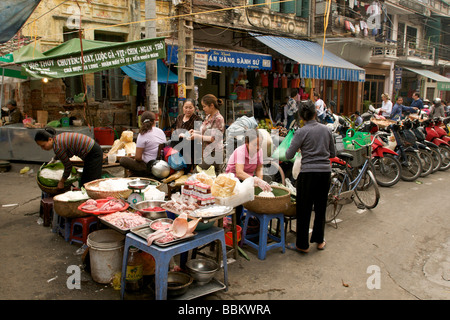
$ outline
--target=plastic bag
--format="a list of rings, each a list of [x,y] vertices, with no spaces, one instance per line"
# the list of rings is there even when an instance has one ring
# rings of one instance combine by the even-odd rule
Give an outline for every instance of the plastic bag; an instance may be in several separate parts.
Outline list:
[[[287,159],[286,156],[286,152],[291,144],[292,140],[294,136],[295,130],[291,129],[278,147],[272,154],[272,158],[277,159],[281,161],[287,161],[294,162],[297,157],[299,153],[297,151],[297,154],[291,159]]]
[[[344,138],[343,139],[344,148],[348,150],[356,149],[360,149],[362,145],[366,145],[371,143],[370,133],[356,131],[352,129],[348,129],[346,133],[346,137]],[[355,141],[357,142],[361,145],[359,145],[355,143],[354,145],[351,141]]]
[[[184,159],[180,154],[178,151],[177,153],[173,153],[172,155],[168,157],[168,163],[171,168],[177,171],[181,170],[187,167],[187,166]]]

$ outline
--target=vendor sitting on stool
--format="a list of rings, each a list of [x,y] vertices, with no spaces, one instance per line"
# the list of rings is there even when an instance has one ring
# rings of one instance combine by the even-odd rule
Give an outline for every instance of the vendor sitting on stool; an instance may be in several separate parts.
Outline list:
[[[122,157],[120,160],[120,165],[131,172],[131,176],[139,176],[143,177],[148,176],[147,163],[152,160],[156,160],[158,156],[158,152],[160,144],[164,144],[166,141],[165,133],[160,128],[156,127],[156,116],[153,112],[145,111],[141,116],[141,120],[142,124],[136,141],[136,151],[134,159],[129,157]]]
[[[259,186],[264,191],[272,191],[272,189],[268,183],[263,180],[263,151],[261,147],[262,136],[261,138],[258,129],[254,130],[248,130],[245,139],[245,144],[237,147],[230,157],[227,164],[226,173],[232,173],[241,181],[254,176],[255,186]],[[240,219],[243,209],[242,205],[237,207],[236,208],[236,212],[237,224],[240,224]]]

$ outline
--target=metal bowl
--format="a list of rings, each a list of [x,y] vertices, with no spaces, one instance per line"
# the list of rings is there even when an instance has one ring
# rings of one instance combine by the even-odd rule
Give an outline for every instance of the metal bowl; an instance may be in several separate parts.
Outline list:
[[[199,285],[203,285],[209,283],[214,276],[217,271],[218,271],[219,267],[218,263],[213,260],[209,259],[192,259],[186,262],[186,268],[188,272],[196,281]]]
[[[149,181],[141,180],[135,180],[128,182],[128,187],[132,189],[145,189],[150,183]]]
[[[147,200],[136,203],[133,207],[133,208],[137,210],[142,216],[153,220],[163,218],[167,218],[167,215],[166,210],[160,211],[148,211],[142,210],[151,207],[161,207],[167,201],[155,200]]]
[[[158,229],[154,229],[152,226],[154,223],[159,222],[171,224],[173,223],[173,220],[168,218],[160,218],[162,219],[157,219],[153,221],[149,224],[149,228],[155,231],[159,230]]]
[[[184,294],[192,283],[193,282],[193,278],[189,275],[185,273],[181,272],[168,272],[168,281],[167,292],[168,296],[178,296]]]

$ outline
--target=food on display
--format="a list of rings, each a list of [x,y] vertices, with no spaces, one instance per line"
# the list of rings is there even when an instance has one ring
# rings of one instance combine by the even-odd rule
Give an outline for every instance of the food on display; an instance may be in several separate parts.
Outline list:
[[[128,229],[140,226],[149,222],[149,220],[137,214],[127,211],[117,212],[102,216],[101,219],[120,229]]]
[[[274,192],[268,191],[263,191],[259,193],[258,196],[265,197],[274,197],[276,196],[272,193]]]
[[[57,200],[65,202],[74,201],[87,200],[89,197],[85,192],[81,191],[68,191],[64,193],[57,196],[58,197]]]
[[[99,203],[96,200],[92,199],[87,200],[84,205],[79,208],[82,210],[101,213],[103,211],[107,212],[114,211],[119,211],[124,209],[126,205],[124,201],[120,200],[121,199],[112,198],[104,203],[101,207],[98,207]]]
[[[124,150],[124,155],[135,155],[136,151],[136,144],[133,140],[133,132],[128,130],[127,131],[123,131],[121,135],[121,138],[114,141],[113,145],[108,153],[108,155],[110,154],[114,154],[119,153],[121,153],[117,151]]]
[[[154,212],[164,211],[166,210],[160,207],[149,207],[147,208],[141,209],[141,211]]]
[[[235,187],[238,180],[236,178],[235,179],[233,174],[220,174],[214,181],[214,182],[211,188],[212,196],[217,197],[226,198],[232,196],[234,193]]]

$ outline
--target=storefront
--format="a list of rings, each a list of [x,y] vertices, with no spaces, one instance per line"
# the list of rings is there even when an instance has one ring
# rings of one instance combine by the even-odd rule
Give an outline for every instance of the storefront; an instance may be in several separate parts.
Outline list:
[[[270,36],[261,36],[252,34],[256,39],[264,44],[274,52],[274,58],[280,65],[271,71],[282,76],[286,75],[291,84],[290,89],[298,89],[302,99],[305,98],[311,98],[313,92],[318,92],[327,105],[331,100],[336,103],[335,113],[348,114],[360,108],[360,98],[362,91],[362,84],[365,80],[365,70],[323,49],[318,43],[294,39]],[[274,101],[278,98],[283,98],[288,95],[281,96],[275,94]],[[291,69],[284,67],[284,64],[291,66]]]

